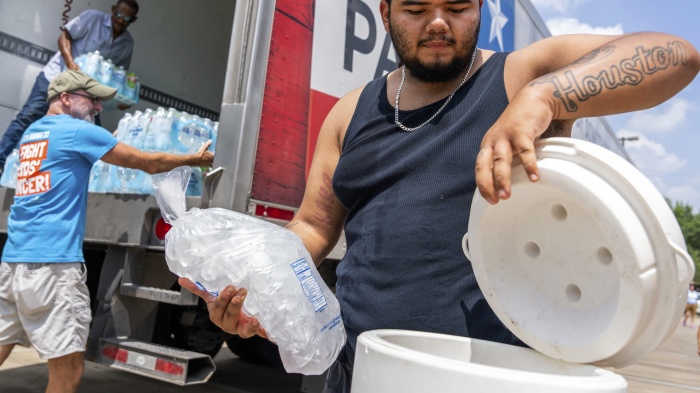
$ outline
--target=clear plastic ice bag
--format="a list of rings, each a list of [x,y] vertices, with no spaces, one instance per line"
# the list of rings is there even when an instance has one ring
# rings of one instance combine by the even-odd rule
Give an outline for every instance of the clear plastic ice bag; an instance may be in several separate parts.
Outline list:
[[[208,291],[216,294],[230,284],[247,289],[248,293],[243,306],[244,313],[257,319],[272,341],[278,345],[282,361],[287,372],[315,375],[323,373],[332,363],[345,343],[346,336],[337,299],[323,281],[301,240],[296,234],[280,226],[243,214],[220,208],[199,209],[194,208],[186,212],[186,190],[190,175],[190,167],[179,167],[170,172],[152,176],[155,195],[164,217],[172,226],[165,239],[165,254],[169,269],[177,275],[189,279]]]

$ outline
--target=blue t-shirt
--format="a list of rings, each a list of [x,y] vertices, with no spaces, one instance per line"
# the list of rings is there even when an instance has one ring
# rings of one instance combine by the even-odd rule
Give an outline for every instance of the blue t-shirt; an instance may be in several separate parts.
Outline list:
[[[82,247],[84,237],[89,175],[93,164],[117,144],[117,140],[106,129],[67,115],[46,116],[32,124],[25,132],[20,142],[20,164],[17,175],[14,203],[11,207],[8,223],[8,237],[2,256],[2,262],[35,262],[42,263],[65,262],[84,262]]]
[[[129,69],[133,50],[134,42],[129,32],[125,31],[113,41],[111,16],[102,12],[91,10],[87,10],[67,23],[65,27],[68,31],[72,39],[71,48],[71,53],[74,59],[84,54],[98,50],[105,59],[111,59],[114,64],[123,66],[125,69]],[[43,69],[46,78],[50,81],[65,69],[65,62],[59,50],[54,55],[49,62]]]

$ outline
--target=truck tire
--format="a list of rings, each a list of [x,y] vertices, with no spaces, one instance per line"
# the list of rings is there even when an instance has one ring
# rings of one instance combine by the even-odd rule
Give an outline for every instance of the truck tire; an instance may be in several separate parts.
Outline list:
[[[248,339],[244,339],[236,335],[231,335],[226,341],[228,347],[231,351],[233,353],[242,359],[266,363],[269,364],[281,364],[281,360],[278,348],[275,344],[266,339],[259,336],[254,336]]]
[[[153,339],[155,343],[204,354],[214,357],[218,352],[226,339],[232,335],[223,331],[210,321],[206,306],[201,299],[197,306],[177,306],[164,304],[160,305]]]

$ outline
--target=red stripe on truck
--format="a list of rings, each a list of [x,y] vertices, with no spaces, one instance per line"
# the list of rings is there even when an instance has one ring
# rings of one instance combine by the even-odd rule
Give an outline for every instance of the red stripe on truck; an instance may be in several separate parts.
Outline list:
[[[263,103],[251,198],[288,206],[300,206],[305,186],[305,173],[312,50],[313,40],[314,0],[278,0],[276,4],[264,93]]]

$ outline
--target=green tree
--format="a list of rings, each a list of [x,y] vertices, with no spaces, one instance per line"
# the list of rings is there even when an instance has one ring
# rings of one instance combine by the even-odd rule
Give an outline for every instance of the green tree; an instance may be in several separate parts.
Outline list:
[[[695,263],[695,273],[694,282],[699,283],[700,281],[700,214],[694,213],[694,209],[688,204],[676,201],[676,202],[672,204],[668,201],[679,223],[685,239],[689,254],[693,259]]]

